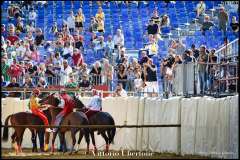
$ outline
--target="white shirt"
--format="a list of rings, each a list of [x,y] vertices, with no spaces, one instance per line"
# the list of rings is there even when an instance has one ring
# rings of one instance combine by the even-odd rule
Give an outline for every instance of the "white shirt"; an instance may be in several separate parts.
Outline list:
[[[140,77],[139,79],[135,79],[134,81],[134,85],[137,90],[139,90],[141,87],[143,83],[142,79]]]
[[[114,35],[113,42],[114,40],[114,45],[116,45],[120,43],[123,47],[124,45],[124,37],[122,33],[120,36],[116,35]]]
[[[120,96],[123,97],[127,97],[127,93],[123,88],[120,93]]]
[[[97,95],[95,95],[90,101],[88,105],[87,104],[87,108],[91,109],[92,110],[96,110],[100,111],[102,107],[102,102],[101,98]]]
[[[35,11],[33,11],[29,13],[29,20],[35,20],[37,15]]]
[[[26,48],[23,46],[19,46],[21,47],[16,48],[16,54],[19,56],[23,57],[26,51]]]
[[[60,84],[61,85],[65,85],[69,80],[69,74],[72,73],[72,69],[68,64],[68,66],[64,71],[64,67],[62,65],[60,72],[61,79]]]
[[[68,47],[64,47],[63,55],[67,55],[69,53],[72,57],[73,53],[73,47],[71,45],[70,47],[66,48]]]
[[[106,43],[106,47],[109,47],[110,49],[114,49],[114,42],[112,41],[107,41]]]
[[[69,16],[67,19],[67,23],[69,28],[75,28],[75,17],[73,16]]]

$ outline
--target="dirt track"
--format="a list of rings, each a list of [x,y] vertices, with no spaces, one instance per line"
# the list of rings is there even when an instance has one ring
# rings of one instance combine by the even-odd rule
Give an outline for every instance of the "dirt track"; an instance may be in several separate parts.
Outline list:
[[[93,151],[88,155],[85,154],[85,151],[82,151],[82,150],[77,153],[73,153],[72,155],[69,155],[69,152],[65,153],[65,154],[58,152],[54,153],[53,156],[50,152],[48,153],[31,153],[31,149],[23,149],[23,153],[18,155],[17,155],[10,149],[2,149],[2,159],[52,159],[171,159],[175,158],[182,159],[186,159],[184,158],[190,159],[194,158],[197,159],[208,158],[210,157],[192,156],[193,155],[182,156],[174,154],[166,153],[163,154],[151,152],[147,152],[127,151],[111,151],[107,154],[103,154],[105,153],[103,151],[99,151],[98,153],[94,155]]]

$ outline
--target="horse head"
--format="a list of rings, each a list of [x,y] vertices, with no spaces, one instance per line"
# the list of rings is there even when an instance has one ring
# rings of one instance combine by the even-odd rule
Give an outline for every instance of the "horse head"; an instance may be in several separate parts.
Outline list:
[[[84,108],[85,108],[85,106],[79,98],[74,95],[73,98],[73,99],[75,103],[75,107],[76,109],[80,109],[80,110]]]
[[[47,104],[51,105],[55,107],[58,106],[59,102],[60,104],[60,99],[54,94],[56,93],[51,93],[53,94],[50,94],[47,96],[43,98],[38,102],[41,104]]]

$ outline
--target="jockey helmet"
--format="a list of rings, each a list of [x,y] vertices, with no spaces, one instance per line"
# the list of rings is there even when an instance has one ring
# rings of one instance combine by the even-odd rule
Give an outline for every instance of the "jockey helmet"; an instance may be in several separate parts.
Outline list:
[[[33,94],[38,96],[40,94],[40,90],[36,88],[36,90],[35,88],[32,92]]]

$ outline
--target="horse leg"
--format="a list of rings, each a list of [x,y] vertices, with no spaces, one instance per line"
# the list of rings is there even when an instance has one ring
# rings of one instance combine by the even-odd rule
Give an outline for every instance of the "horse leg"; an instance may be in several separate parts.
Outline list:
[[[76,145],[76,140],[75,135],[77,131],[77,129],[73,128],[71,130],[72,143],[72,147],[71,150],[69,154],[71,155],[74,149],[75,143]]]
[[[51,150],[52,152],[53,153],[55,149],[54,146],[54,144],[57,134],[58,131],[57,131],[53,133],[52,144]]]
[[[63,144],[64,144],[65,138],[65,132],[61,132],[59,133],[60,139],[60,143]],[[66,152],[66,147],[67,146],[63,145],[62,150],[63,154],[64,153]]]
[[[90,133],[93,145],[94,146],[94,150],[95,154],[97,154],[97,150],[95,142],[94,132],[95,131],[91,130]]]
[[[101,134],[104,139],[106,143],[106,148],[105,152],[108,153],[109,149],[109,139],[106,134],[105,132],[101,132]]]
[[[12,141],[11,144],[12,142],[12,147],[15,148],[15,144],[14,144],[16,141],[16,132],[15,130],[11,137]]]
[[[32,151],[33,152],[37,152],[37,148],[36,139],[36,135],[35,130],[32,129],[30,130],[32,135],[31,138],[33,146]]]
[[[21,133],[20,135],[19,144],[19,150],[21,154],[22,152],[22,148],[21,147],[24,133],[25,129],[26,128],[24,128]]]
[[[43,129],[39,129],[38,131],[37,129],[37,133],[36,138],[38,134],[38,136],[40,145],[40,147],[41,152],[44,152],[44,135],[45,131]],[[49,142],[49,136],[48,138],[48,144]]]
[[[89,129],[87,128],[84,129],[84,134],[85,140],[87,144],[87,150],[86,154],[89,154],[89,145],[90,141],[89,134]]]
[[[75,152],[76,154],[80,149],[80,144],[84,134],[83,133],[81,128],[80,130],[79,137],[78,144],[77,148]]]

